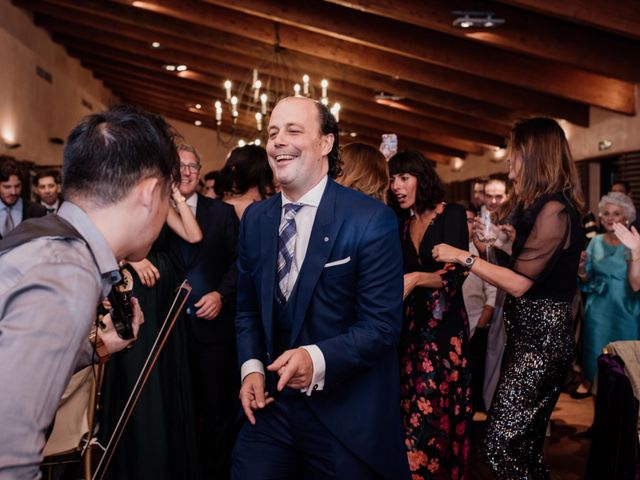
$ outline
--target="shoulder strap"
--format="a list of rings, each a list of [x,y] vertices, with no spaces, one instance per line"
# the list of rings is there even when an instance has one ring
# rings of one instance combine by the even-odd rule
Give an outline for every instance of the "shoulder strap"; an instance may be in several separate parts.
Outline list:
[[[35,239],[43,237],[59,237],[71,239],[79,239],[84,241],[84,239],[76,229],[71,224],[61,217],[56,214],[53,214],[42,217],[28,219],[22,222],[5,237],[0,240],[0,252],[12,249]]]

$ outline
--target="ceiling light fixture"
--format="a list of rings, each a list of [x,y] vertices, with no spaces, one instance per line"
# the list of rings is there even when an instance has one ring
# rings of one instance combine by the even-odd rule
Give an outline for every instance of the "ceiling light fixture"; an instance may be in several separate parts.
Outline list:
[[[187,70],[189,68],[185,65],[181,64],[176,67],[176,70],[179,72],[183,72]]]
[[[466,29],[469,28],[492,28],[500,26],[505,23],[505,19],[495,17],[495,12],[485,11],[453,11],[452,13],[456,18],[452,21],[453,26]]]
[[[161,44],[159,42],[155,41],[151,43],[151,47],[155,49],[160,48]]]
[[[202,121],[198,120],[195,120],[194,123],[195,126],[200,126],[202,125]]]
[[[167,65],[163,65],[163,68],[168,71],[171,72],[176,71],[176,66],[171,64],[165,64]]]

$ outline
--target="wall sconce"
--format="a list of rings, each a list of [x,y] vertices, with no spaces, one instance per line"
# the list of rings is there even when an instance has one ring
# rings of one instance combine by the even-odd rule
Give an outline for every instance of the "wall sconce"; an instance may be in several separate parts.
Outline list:
[[[453,157],[450,162],[450,167],[453,172],[459,172],[462,168],[464,164],[464,160],[462,158],[458,157]]]
[[[612,146],[612,141],[606,139],[604,140],[599,141],[598,146],[598,150],[600,151],[604,151],[610,149]]]

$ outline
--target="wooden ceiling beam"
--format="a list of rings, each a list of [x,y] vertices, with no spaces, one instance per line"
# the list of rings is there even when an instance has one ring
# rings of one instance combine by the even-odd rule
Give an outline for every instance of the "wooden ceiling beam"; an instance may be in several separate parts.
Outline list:
[[[640,73],[635,59],[640,57],[640,44],[614,35],[528,11],[494,2],[463,0],[453,7],[451,3],[438,0],[404,0],[400,2],[393,0],[325,0],[330,3],[437,31],[450,35],[516,52],[552,60],[597,73],[632,82],[640,82]],[[506,23],[494,29],[463,29],[452,25],[452,10],[495,12],[497,18],[504,18]],[[507,3],[518,4],[522,3],[517,1]],[[539,5],[537,1],[527,3]]]
[[[136,47],[136,43],[112,34],[104,34],[94,29],[88,30],[78,26],[59,21],[52,21],[48,17],[38,16],[35,21],[55,31],[62,31],[68,35],[76,35],[87,41],[102,43],[105,47],[109,45],[113,48],[117,48],[136,53],[145,52],[147,47],[143,44]],[[446,146],[472,152],[482,151],[482,147],[476,146],[470,147],[470,142],[463,140],[461,144],[450,137],[455,133],[460,134],[464,133],[459,126],[455,132],[451,128],[437,128],[440,132],[447,131],[449,135],[442,135],[424,130],[420,131],[421,139],[435,143],[442,143]],[[373,103],[364,105],[361,101],[360,109],[366,112],[373,110],[380,114],[383,118],[390,115],[405,122],[405,128],[410,132],[417,131],[421,129],[420,125],[428,124],[427,120],[416,120],[418,124],[409,124],[408,120],[409,116],[399,113],[388,107],[383,108]],[[496,136],[492,138],[484,134],[483,142],[495,145],[499,145],[504,142],[504,138]],[[204,69],[211,69],[209,65],[199,59],[191,58],[191,63],[200,63],[200,67]],[[431,121],[431,127],[439,126],[435,122]],[[82,48],[84,42],[78,43],[77,48]],[[352,100],[348,99],[346,105],[348,106]],[[358,106],[358,102],[354,102],[354,106]],[[126,57],[122,60],[126,61]]]
[[[96,15],[104,12],[92,10],[105,3],[90,7],[95,2],[89,1],[80,4],[81,9],[74,10],[75,3],[70,0],[52,0],[55,4],[38,0],[19,0],[33,10],[46,15],[98,29],[126,35],[147,43],[154,38],[166,48],[180,48],[189,52],[207,56],[225,64],[222,70],[229,70],[229,65],[251,68],[260,63],[258,58],[223,50],[211,37],[231,35],[196,26],[197,35],[191,34],[180,29],[181,36],[169,29],[167,34],[166,17],[117,4],[108,4],[110,8],[117,7],[116,12],[107,12],[105,16]],[[503,136],[508,133],[508,126],[521,115],[511,114],[489,105],[482,105],[472,100],[418,87],[404,85],[399,92],[428,103],[413,100],[413,106],[403,109],[420,115]],[[342,80],[332,80],[331,90],[341,90],[351,96],[356,96],[368,101],[372,99],[372,90],[362,85],[369,85],[382,91],[396,89],[399,85],[390,85],[388,79],[366,72],[354,72],[354,69],[348,69],[349,82]],[[344,75],[345,67],[336,64],[329,67],[326,62],[305,58],[297,58],[301,55],[287,52],[287,57],[296,56],[291,61],[316,77],[336,75]],[[152,25],[144,24],[165,33],[159,34],[141,26],[129,27],[138,21],[157,22]],[[152,19],[140,18],[140,13],[151,15]],[[205,37],[210,41],[210,45],[199,43]],[[484,121],[480,122],[473,116],[475,111]],[[209,35],[202,38],[197,36],[203,34],[202,30],[206,30]],[[241,42],[248,43],[243,38],[235,36]],[[164,18],[164,22],[157,21],[155,17]],[[185,39],[183,34],[197,41]],[[227,39],[223,44],[228,44],[231,39]],[[295,77],[294,82],[301,80]]]
[[[640,39],[640,5],[637,0],[613,1],[608,2],[577,0],[564,0],[560,2],[553,0],[497,0],[508,4],[590,26],[634,39]]]
[[[270,0],[205,0],[208,3],[267,20],[279,22],[290,27],[292,36],[300,37],[300,30],[310,32],[321,40],[323,36],[337,40],[343,49],[353,44],[363,47],[362,53],[369,51],[374,55],[385,58],[388,54],[399,55],[408,67],[412,59],[487,79],[498,81],[627,114],[635,113],[634,84],[628,82],[593,73],[557,62],[519,54],[455,37],[412,25],[321,2],[308,2],[302,10],[296,0],[281,0],[275,3]],[[284,28],[284,36],[290,33]]]
[[[588,114],[588,105],[500,82],[495,81],[383,52],[364,46],[335,39],[319,34],[284,25],[279,28],[280,45],[285,48],[367,70],[408,80],[412,82],[455,93],[517,110],[562,118],[572,122],[584,122]],[[136,2],[135,6],[231,33],[269,44],[274,44],[275,34],[273,22],[192,0],[155,0],[146,2]]]

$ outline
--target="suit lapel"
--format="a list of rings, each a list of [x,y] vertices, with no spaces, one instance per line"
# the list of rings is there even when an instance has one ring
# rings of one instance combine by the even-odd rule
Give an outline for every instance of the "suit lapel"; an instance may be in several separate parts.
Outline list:
[[[190,270],[197,260],[200,251],[204,244],[204,240],[197,244],[191,244],[185,240],[180,238],[180,242],[182,243],[182,248],[184,252],[184,260],[186,269]],[[205,236],[205,231],[208,226],[209,216],[205,202],[202,201],[200,194],[197,194],[196,215],[196,220]]]
[[[276,274],[278,231],[281,214],[281,196],[279,193],[269,201],[273,202],[260,218],[260,257],[262,260],[260,298],[261,313],[268,345],[271,346],[273,338],[273,320]]]
[[[294,317],[291,335],[291,345],[295,341],[301,329],[316,285],[331,252],[335,241],[343,222],[335,218],[337,186],[333,180],[329,179],[324,193],[318,208],[303,264],[298,276],[295,297],[290,299],[294,302]]]

